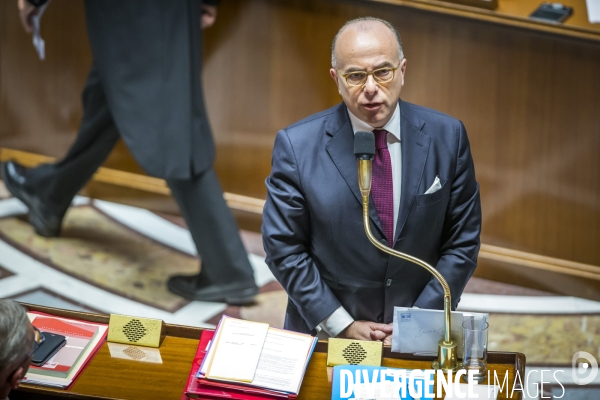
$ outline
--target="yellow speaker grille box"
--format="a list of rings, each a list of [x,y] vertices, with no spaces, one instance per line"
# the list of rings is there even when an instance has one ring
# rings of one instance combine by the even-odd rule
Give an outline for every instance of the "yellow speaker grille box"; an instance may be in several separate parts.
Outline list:
[[[110,316],[107,341],[111,342],[120,343],[158,348],[162,340],[165,336],[165,328],[162,320],[111,314]]]
[[[354,365],[377,366],[381,366],[383,343],[379,342],[335,338],[329,338],[328,345],[327,366],[332,367],[338,365]]]

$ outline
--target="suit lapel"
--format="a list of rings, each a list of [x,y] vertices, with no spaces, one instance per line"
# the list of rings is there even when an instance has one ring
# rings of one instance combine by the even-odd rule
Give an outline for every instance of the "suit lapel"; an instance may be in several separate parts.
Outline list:
[[[328,135],[332,136],[331,140],[326,144],[326,149],[330,157],[341,175],[346,182],[359,204],[362,204],[362,198],[358,184],[358,167],[357,162],[354,156],[354,136],[351,123],[347,113],[346,106],[342,103],[327,124],[326,129]],[[379,218],[371,200],[369,210],[370,219],[382,235],[383,232]]]
[[[402,163],[401,196],[395,235],[394,240],[395,245],[403,229],[411,209],[413,205],[422,176],[429,149],[430,141],[430,137],[421,131],[425,122],[418,118],[407,104],[400,100],[401,122],[401,145]]]

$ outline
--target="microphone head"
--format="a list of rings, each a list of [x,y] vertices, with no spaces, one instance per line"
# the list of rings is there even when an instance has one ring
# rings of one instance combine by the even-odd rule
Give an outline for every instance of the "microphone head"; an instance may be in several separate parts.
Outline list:
[[[357,159],[368,160],[373,160],[375,153],[375,141],[373,132],[357,131],[354,136],[354,154]]]

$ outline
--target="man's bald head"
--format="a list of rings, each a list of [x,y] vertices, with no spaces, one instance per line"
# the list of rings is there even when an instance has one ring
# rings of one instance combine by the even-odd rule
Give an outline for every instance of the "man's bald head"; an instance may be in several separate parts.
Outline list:
[[[332,67],[329,71],[349,112],[374,128],[382,127],[389,121],[396,110],[405,75],[407,62],[403,55],[400,39],[398,33],[388,22],[373,17],[366,17],[350,21],[341,28],[333,42],[332,53]]]
[[[404,58],[401,40],[399,33],[390,23],[382,19],[374,17],[361,17],[346,22],[337,33],[333,40],[332,45],[331,63],[333,68],[337,68],[336,48],[339,39],[342,34],[350,28],[359,32],[381,31],[382,29],[388,31],[392,34],[397,46],[399,57],[400,60]]]

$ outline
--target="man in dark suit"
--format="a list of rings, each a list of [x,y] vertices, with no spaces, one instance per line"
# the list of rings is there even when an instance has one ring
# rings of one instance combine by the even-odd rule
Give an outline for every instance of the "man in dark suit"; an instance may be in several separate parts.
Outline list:
[[[343,103],[298,122],[278,132],[274,145],[271,174],[266,181],[268,193],[263,216],[263,239],[269,267],[289,295],[285,327],[297,331],[368,340],[390,340],[393,306],[443,309],[443,291],[437,280],[421,267],[388,255],[375,248],[365,236],[362,219],[361,195],[358,186],[357,163],[353,153],[354,132],[375,131],[377,153],[373,165],[373,183],[370,219],[374,235],[391,247],[419,258],[434,266],[449,282],[454,309],[467,282],[475,269],[480,243],[481,213],[478,187],[466,132],[461,122],[439,112],[398,100],[407,68],[398,32],[386,21],[368,17],[350,21],[339,32],[333,42],[331,74],[343,99]]]
[[[59,235],[62,219],[74,195],[81,189],[107,157],[119,138],[124,140],[134,157],[149,174],[165,179],[185,218],[202,261],[200,275],[171,277],[167,285],[171,291],[188,299],[234,303],[250,303],[258,291],[254,281],[252,269],[241,241],[235,221],[223,198],[222,190],[212,167],[215,149],[205,108],[200,79],[202,46],[202,28],[213,24],[216,14],[215,0],[155,0],[133,1],[109,0],[86,0],[85,5],[89,38],[93,54],[93,63],[83,95],[84,115],[76,141],[62,161],[27,170],[14,162],[3,164],[2,175],[9,191],[28,206],[30,222],[39,235],[50,237]],[[31,32],[31,17],[46,0],[18,0],[25,31]]]

